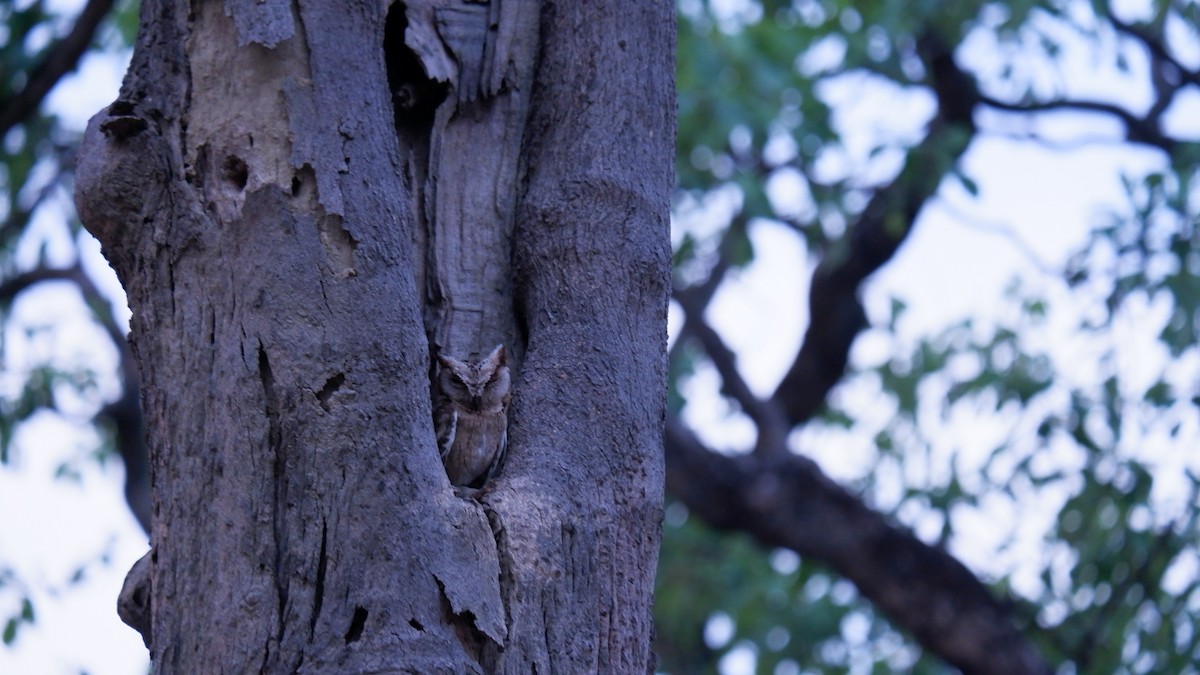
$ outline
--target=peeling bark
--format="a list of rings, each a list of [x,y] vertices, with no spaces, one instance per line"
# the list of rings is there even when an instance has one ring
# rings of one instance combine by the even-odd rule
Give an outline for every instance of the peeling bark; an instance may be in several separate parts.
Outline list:
[[[157,672],[246,671],[577,672],[650,670],[650,607],[661,503],[665,324],[669,263],[667,209],[671,182],[673,17],[670,4],[571,8],[492,0],[481,31],[462,26],[483,16],[474,4],[411,4],[393,21],[383,5],[258,2],[180,4],[146,0],[136,52],[119,99],[89,123],[77,173],[76,200],[81,215],[125,285],[133,313],[131,342],[141,374],[152,483],[152,654]],[[437,456],[429,397],[430,349],[472,350],[504,341],[522,356],[510,417],[510,460],[477,501],[455,497]],[[428,29],[450,50],[441,61],[429,55]],[[395,46],[397,23],[409,37]]]

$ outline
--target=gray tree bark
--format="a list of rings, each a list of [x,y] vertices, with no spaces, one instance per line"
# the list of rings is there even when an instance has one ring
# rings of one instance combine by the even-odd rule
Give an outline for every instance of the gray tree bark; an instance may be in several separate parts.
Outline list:
[[[413,2],[403,5],[235,0],[191,4],[143,0],[140,36],[120,97],[89,124],[76,177],[76,206],[125,285],[133,315],[131,341],[141,374],[153,497],[148,613],[156,672],[637,672],[652,669],[650,613],[662,494],[666,308],[669,285],[668,207],[673,151],[673,9],[670,3]],[[504,341],[515,355],[508,460],[476,501],[456,497],[437,456],[430,404],[430,351],[478,352]]]

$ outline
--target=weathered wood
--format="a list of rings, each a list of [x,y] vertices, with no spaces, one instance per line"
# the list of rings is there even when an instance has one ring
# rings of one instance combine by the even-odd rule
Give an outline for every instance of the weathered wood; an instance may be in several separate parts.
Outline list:
[[[481,354],[499,342],[508,345],[516,363],[520,363],[523,346],[513,311],[510,255],[523,160],[524,131],[530,103],[538,37],[538,4],[533,2],[498,2],[490,4],[438,2],[408,7],[404,48],[412,49],[425,74],[444,83],[448,90],[427,127],[421,130],[424,138],[401,148],[423,207],[416,211],[426,237],[421,243],[426,248],[425,265],[418,275],[426,289],[426,321],[434,348],[461,358]]]
[[[142,375],[153,490],[152,651],[157,672],[476,672],[630,672],[650,669],[650,610],[662,486],[661,452],[672,130],[672,8],[668,3],[570,7],[507,0],[490,6],[477,73],[409,93],[454,92],[426,119],[399,104],[389,86],[386,7],[373,3],[209,3],[145,0],[137,49],[119,101],[90,123],[77,176],[78,210],[125,284],[133,314],[131,338]],[[429,398],[430,340],[459,352],[505,342],[526,357],[516,370],[508,462],[478,501],[455,497],[437,454]],[[454,86],[466,81],[475,94],[459,96]]]

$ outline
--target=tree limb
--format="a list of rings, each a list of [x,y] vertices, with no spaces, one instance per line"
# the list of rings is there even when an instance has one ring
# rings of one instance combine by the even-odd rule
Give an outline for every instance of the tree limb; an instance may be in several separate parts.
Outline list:
[[[907,236],[925,202],[936,193],[941,180],[965,150],[974,134],[973,109],[981,98],[973,80],[957,66],[949,49],[932,35],[919,40],[919,50],[925,55],[939,108],[924,140],[910,151],[904,167],[892,183],[876,191],[846,238],[825,256],[814,272],[809,297],[810,324],[797,356],[772,397],[786,412],[790,423],[797,426],[813,418],[824,404],[827,394],[842,377],[854,339],[867,323],[858,293],[860,284],[891,258]]]
[[[758,434],[755,452],[766,452],[774,450],[786,450],[786,440],[789,430],[786,419],[775,402],[762,399],[755,395],[738,371],[735,354],[724,342],[720,336],[705,320],[703,316],[706,303],[702,287],[698,293],[692,289],[676,289],[672,295],[684,311],[686,318],[679,340],[693,337],[697,339],[718,371],[723,383],[723,389],[736,401],[755,424]]]
[[[0,283],[0,302],[5,303],[11,302],[18,295],[29,288],[43,281],[62,280],[73,280],[78,271],[78,267],[64,268],[57,268],[39,267],[34,269],[14,275]]]
[[[36,195],[27,206],[23,207],[16,203],[20,200],[10,200],[11,209],[7,217],[0,226],[0,248],[8,248],[25,230],[33,213],[62,185],[63,177],[65,172],[63,167],[74,165],[74,152],[66,152],[58,157],[58,169],[53,179],[48,181],[36,191]],[[22,189],[27,189],[27,183]]]
[[[1177,150],[1179,142],[1166,136],[1161,130],[1155,117],[1139,118],[1129,111],[1114,104],[1096,101],[1076,100],[1061,100],[1026,103],[1012,103],[981,95],[979,102],[996,109],[1014,112],[1031,113],[1070,110],[1106,114],[1117,118],[1124,127],[1127,141],[1155,147],[1171,154]]]
[[[923,647],[969,674],[992,675],[1026,674],[1033,675],[1053,672],[1033,644],[1017,629],[1009,607],[992,597],[989,591],[966,567],[943,549],[930,547],[907,530],[893,525],[827,477],[812,460],[785,451],[732,457],[710,451],[676,419],[668,419],[666,436],[668,491],[683,501],[692,512],[717,529],[746,531],[767,547],[783,547],[827,564],[850,581],[896,625],[910,632]]]
[[[973,574],[950,554],[926,545],[908,531],[894,525],[828,478],[812,460],[788,452],[785,434],[764,434],[760,425],[759,453],[734,458],[710,451],[674,417],[666,422],[667,489],[706,522],[717,528],[745,530],[765,545],[784,547],[825,562],[856,585],[865,596],[929,650],[969,673],[1048,673],[1052,671],[1032,644],[1017,630],[1010,610],[995,599]],[[830,389],[841,379],[853,340],[866,323],[858,293],[861,282],[891,258],[913,226],[919,212],[968,145],[975,131],[972,114],[980,98],[974,83],[953,61],[951,51],[932,35],[919,40],[919,50],[926,59],[939,110],[925,139],[911,151],[904,169],[891,184],[877,191],[844,241],[827,254],[815,272],[809,299],[811,322],[798,355],[768,404],[786,413],[784,428],[810,420],[821,408]],[[675,295],[689,317],[687,329],[698,337],[724,379],[725,388],[746,408],[757,405],[733,367],[732,355],[702,318],[703,304],[680,291]]]
[[[122,376],[122,393],[118,399],[105,405],[94,418],[95,423],[110,425],[114,436],[114,444],[125,465],[125,497],[130,509],[145,532],[149,533],[151,524],[151,503],[148,449],[145,442],[143,416],[140,397],[140,378],[128,339],[113,317],[108,303],[90,278],[81,269],[76,282],[85,301],[93,311],[93,315],[105,330],[119,353],[119,365]]]
[[[147,449],[144,442],[142,412],[140,402],[138,372],[124,332],[112,315],[109,303],[78,263],[64,268],[39,267],[16,275],[0,283],[0,302],[9,302],[21,293],[39,283],[56,280],[67,281],[76,285],[85,303],[119,352],[119,365],[122,375],[122,393],[119,399],[102,407],[92,419],[95,424],[112,427],[115,446],[125,465],[125,496],[131,510],[145,531],[150,532],[150,493]]]
[[[1126,34],[1140,42],[1148,51],[1152,60],[1161,65],[1169,66],[1176,71],[1181,81],[1195,85],[1200,86],[1200,70],[1193,70],[1188,68],[1167,50],[1161,35],[1153,35],[1139,27],[1119,19],[1111,12],[1111,7],[1106,7],[1105,16],[1118,32]]]
[[[0,102],[0,137],[4,136],[7,131],[24,120],[35,111],[44,98],[64,74],[74,69],[91,42],[99,23],[106,17],[113,5],[113,0],[89,0],[78,17],[71,31],[49,50],[44,60],[31,71],[26,86],[7,100]]]

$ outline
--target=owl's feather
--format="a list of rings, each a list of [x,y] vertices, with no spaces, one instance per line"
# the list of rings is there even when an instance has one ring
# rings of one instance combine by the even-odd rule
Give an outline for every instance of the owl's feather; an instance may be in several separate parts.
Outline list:
[[[454,486],[480,487],[493,477],[504,455],[507,442],[507,408],[510,398],[510,378],[504,346],[500,345],[481,361],[462,361],[446,355],[439,356],[437,400],[434,416],[440,453],[450,481]]]

